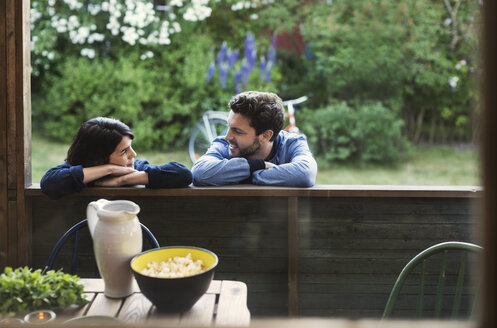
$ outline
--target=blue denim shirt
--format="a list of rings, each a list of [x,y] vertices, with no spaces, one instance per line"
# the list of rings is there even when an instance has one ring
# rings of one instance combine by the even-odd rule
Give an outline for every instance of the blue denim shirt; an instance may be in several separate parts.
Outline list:
[[[264,160],[250,160],[240,157],[231,158],[229,154],[229,143],[222,137],[217,137],[212,143],[208,151],[194,164],[192,170],[194,186],[215,186],[248,182],[258,185],[268,185],[302,187],[310,187],[314,185],[317,173],[317,164],[308,146],[305,136],[293,134],[281,131],[275,141],[274,146],[276,150],[269,162],[277,165],[273,168],[265,169]]]
[[[80,192],[87,187],[92,185],[83,182],[84,177],[82,165],[71,166],[67,161],[47,171],[42,178],[40,184],[42,192],[52,199],[56,199],[69,194]],[[192,181],[192,176],[190,170],[182,164],[177,162],[171,162],[161,165],[151,165],[145,160],[134,159],[134,168],[139,171],[147,171],[149,183],[145,186],[148,188],[179,188],[188,186]]]

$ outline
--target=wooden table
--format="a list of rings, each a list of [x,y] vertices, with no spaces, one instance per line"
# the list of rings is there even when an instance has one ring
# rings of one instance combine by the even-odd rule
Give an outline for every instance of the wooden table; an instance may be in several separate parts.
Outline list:
[[[134,280],[134,293],[126,297],[118,299],[108,298],[103,294],[104,284],[102,279],[81,279],[80,283],[84,285],[85,295],[90,302],[75,313],[74,317],[81,316],[100,315],[113,316],[127,323],[140,323],[147,322],[152,324],[157,323],[187,326],[208,326],[212,325],[219,326],[248,326],[250,322],[250,313],[247,307],[247,288],[245,283],[237,281],[221,280],[213,280],[208,290],[189,311],[179,314],[168,315],[158,314],[152,304],[140,291],[138,286]]]

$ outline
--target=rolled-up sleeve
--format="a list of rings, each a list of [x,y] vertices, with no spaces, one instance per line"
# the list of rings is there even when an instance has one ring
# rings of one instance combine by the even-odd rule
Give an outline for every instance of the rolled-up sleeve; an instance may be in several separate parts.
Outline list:
[[[194,165],[192,169],[193,177],[193,182],[195,186],[217,186],[241,183],[249,179],[253,171],[264,167],[264,161],[260,160],[248,161],[247,159],[239,157],[229,158],[228,142],[223,137],[219,137],[214,140],[209,149]]]
[[[192,175],[190,170],[184,165],[178,162],[171,162],[161,165],[152,165],[147,162],[149,161],[141,160],[135,160],[135,169],[142,171],[146,171],[148,174],[148,183],[145,187],[153,189],[164,188],[182,188],[191,184],[192,180]]]
[[[69,194],[80,192],[87,187],[87,184],[83,182],[84,177],[83,168],[81,165],[70,166],[67,162],[50,169],[46,172],[40,181],[40,185],[42,192],[52,199],[57,199]]]
[[[282,164],[276,163],[277,165],[272,168],[254,172],[252,179],[252,183],[259,185],[272,185],[296,187],[312,187],[315,183],[318,168],[315,160],[307,144],[305,137],[301,137],[292,139],[286,143],[282,156]]]

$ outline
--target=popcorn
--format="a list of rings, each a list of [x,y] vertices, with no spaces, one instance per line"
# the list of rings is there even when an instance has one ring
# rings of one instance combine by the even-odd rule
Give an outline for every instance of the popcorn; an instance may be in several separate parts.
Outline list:
[[[190,253],[188,253],[186,257],[175,256],[174,258],[169,258],[165,261],[158,262],[154,261],[147,264],[147,267],[143,269],[140,273],[147,276],[163,278],[176,278],[185,277],[197,274],[205,271],[205,267],[202,260],[193,261]]]

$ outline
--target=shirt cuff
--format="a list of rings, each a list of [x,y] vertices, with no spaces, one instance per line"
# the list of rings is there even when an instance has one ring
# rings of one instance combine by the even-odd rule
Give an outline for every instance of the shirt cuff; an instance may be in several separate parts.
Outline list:
[[[77,191],[80,192],[87,186],[87,184],[83,182],[84,178],[83,168],[80,164],[75,166],[71,166],[70,169],[71,176],[72,176],[75,182],[75,186]]]
[[[248,163],[250,168],[250,173],[252,173],[255,171],[265,169],[265,161],[261,159],[250,159],[252,160],[247,160]]]

